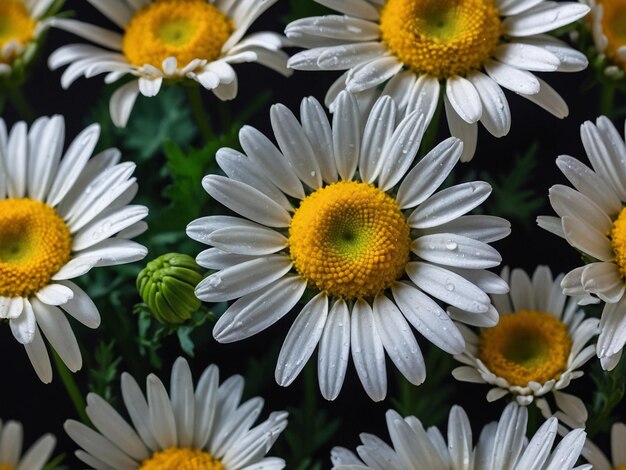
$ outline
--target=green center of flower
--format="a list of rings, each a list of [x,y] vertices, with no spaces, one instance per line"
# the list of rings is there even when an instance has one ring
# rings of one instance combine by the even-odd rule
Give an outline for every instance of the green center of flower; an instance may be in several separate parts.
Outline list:
[[[499,322],[495,327],[483,330],[480,337],[478,358],[496,375],[505,378],[510,384],[520,386],[527,386],[530,381],[544,383],[552,379],[558,379],[563,371],[567,369],[567,361],[571,349],[572,341],[565,324],[547,312],[519,310],[519,312],[501,316]]]
[[[233,32],[231,21],[217,7],[205,0],[155,0],[137,12],[128,24],[123,38],[122,49],[129,62],[138,66],[149,64],[158,68],[167,57],[175,57],[180,67],[195,59],[214,60],[220,56],[222,47]]]
[[[499,41],[501,29],[499,13],[492,0],[388,0],[381,11],[380,28],[383,41],[394,55],[408,67],[418,73],[430,74],[440,78],[447,78],[457,75],[463,75],[482,66],[483,62],[491,57]]]
[[[303,200],[293,216],[289,231],[290,253],[299,274],[317,288],[334,296],[352,299],[374,296],[389,286],[402,275],[409,257],[410,245],[410,228],[396,201],[380,189],[366,183],[342,181],[317,190]]]
[[[610,236],[612,243],[613,250],[615,255],[614,261],[618,265],[623,276],[626,276],[626,210],[622,209],[616,220],[614,221]]]
[[[170,448],[165,450],[156,452],[147,460],[142,463],[138,470],[224,470],[223,464],[209,453],[197,449],[179,448]]]
[[[72,241],[69,229],[53,208],[44,203],[28,199],[0,199],[0,297],[28,297],[47,285],[52,277],[70,258]]]

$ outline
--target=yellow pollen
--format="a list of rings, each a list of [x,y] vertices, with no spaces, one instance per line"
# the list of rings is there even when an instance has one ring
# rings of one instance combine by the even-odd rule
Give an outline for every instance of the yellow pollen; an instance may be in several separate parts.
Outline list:
[[[129,62],[138,66],[149,64],[160,69],[164,60],[169,57],[175,57],[179,67],[183,67],[194,59],[215,60],[220,56],[222,47],[234,30],[227,16],[206,0],[156,0],[137,12],[128,24],[123,38],[122,49]]]
[[[608,43],[604,52],[614,62],[622,64],[622,68],[626,67],[626,61],[620,58],[617,50],[621,47],[626,46],[626,1],[622,0],[596,0],[597,5],[602,5],[602,10],[601,27],[603,33],[606,37]]]
[[[372,297],[387,288],[402,275],[409,257],[410,245],[410,228],[396,201],[378,188],[362,182],[342,181],[317,190],[304,199],[294,214],[289,230],[289,243],[291,257],[299,274],[317,288],[334,296],[350,299]]]
[[[626,470],[626,465],[619,465],[615,467],[614,466],[613,470]]]
[[[381,11],[380,28],[383,41],[394,55],[407,67],[420,74],[428,74],[440,78],[448,78],[458,75],[464,75],[473,70],[480,68],[485,61],[491,57],[500,40],[501,24],[499,13],[492,0],[388,0]]]
[[[169,448],[165,450],[156,452],[147,460],[142,463],[138,470],[224,470],[223,464],[209,453],[197,449],[181,448]]]
[[[515,313],[500,316],[499,322],[495,327],[483,330],[480,337],[478,358],[497,376],[505,378],[510,384],[520,386],[527,386],[531,380],[542,384],[552,379],[558,380],[561,374],[566,370],[568,357],[571,349],[572,341],[565,324],[552,315],[546,312],[521,310]]]
[[[5,46],[11,42],[16,42],[23,46],[33,39],[36,22],[29,14],[28,10],[22,1],[16,0],[0,0],[0,63],[12,64],[18,53],[9,53],[5,58],[2,51]]]
[[[53,208],[42,202],[26,199],[0,199],[0,297],[29,297],[50,283],[51,278],[70,258],[72,241],[68,227]]]
[[[619,266],[622,276],[626,276],[626,210],[622,209],[617,219],[614,221],[610,236],[615,257],[614,261]]]
[[[8,464],[6,464],[0,463],[0,470],[14,470],[14,467],[12,465]]]

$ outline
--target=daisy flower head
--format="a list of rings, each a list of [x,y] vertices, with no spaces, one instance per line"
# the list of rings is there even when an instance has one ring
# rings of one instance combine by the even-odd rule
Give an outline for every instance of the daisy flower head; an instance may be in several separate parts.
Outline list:
[[[626,201],[626,144],[608,118],[601,116],[594,123],[587,121],[581,125],[581,139],[592,168],[572,157],[564,155],[557,158],[556,164],[573,186],[555,185],[550,188],[549,194],[550,202],[558,217],[540,216],[537,221],[541,227],[563,238],[572,246],[581,252],[587,264],[571,270],[560,283],[565,295],[580,296],[592,294],[606,303],[603,309],[596,352],[604,370],[612,370],[619,362],[626,339],[626,297],[624,293],[626,286],[626,212],[623,208]]]
[[[49,65],[52,70],[70,64],[61,78],[61,85],[67,89],[81,74],[88,78],[106,72],[105,82],[112,83],[129,73],[134,79],[118,88],[111,97],[110,114],[115,125],[125,127],[138,93],[148,97],[157,95],[164,80],[194,80],[207,90],[211,90],[221,100],[230,100],[236,97],[238,89],[238,79],[232,64],[247,62],[257,62],[285,75],[289,74],[286,64],[288,56],[280,49],[285,43],[284,36],[271,32],[259,32],[243,37],[256,19],[278,0],[120,0],[113,2],[109,0],[88,0],[91,4],[124,31],[120,33],[72,19],[54,19],[52,25],[87,39],[97,45],[72,44],[61,47],[50,56]]]
[[[589,6],[591,10],[588,18],[592,37],[595,48],[599,54],[607,59],[610,65],[605,68],[605,74],[619,78],[623,78],[626,67],[626,38],[623,33],[626,23],[626,2],[619,0],[580,0]]]
[[[511,393],[520,405],[528,405],[534,401],[540,409],[550,416],[549,407],[544,397],[552,391],[560,410],[557,416],[573,427],[583,427],[587,417],[586,409],[579,398],[561,391],[568,386],[571,380],[582,376],[583,372],[577,369],[595,355],[595,344],[587,344],[598,333],[598,319],[585,317],[584,312],[578,308],[575,298],[567,298],[562,292],[560,285],[563,275],[553,279],[550,269],[545,266],[538,266],[531,279],[526,272],[515,268],[511,273],[506,266],[500,276],[510,284],[509,295],[492,295],[492,301],[501,316],[497,326],[482,329],[478,334],[466,327],[460,326],[466,342],[466,350],[454,358],[466,365],[456,368],[453,372],[454,377],[463,382],[487,383],[493,386],[486,395],[491,402]]]
[[[87,396],[86,412],[96,430],[74,420],[67,420],[64,425],[66,432],[82,448],[74,453],[79,460],[96,469],[143,470],[199,469],[208,470],[221,470],[258,469],[277,470],[285,467],[284,459],[265,456],[287,424],[287,411],[272,412],[266,420],[252,427],[263,409],[263,398],[255,397],[240,404],[245,381],[241,375],[231,376],[220,384],[218,366],[211,365],[205,369],[195,389],[189,365],[185,359],[177,358],[172,369],[169,395],[161,380],[152,373],[147,377],[145,397],[134,378],[127,373],[122,374],[121,389],[123,400],[132,424],[128,423],[112,406],[97,394],[92,393]]]
[[[56,438],[51,434],[46,434],[42,436],[22,455],[23,445],[23,428],[21,423],[14,421],[9,421],[4,423],[0,420],[0,470],[42,470],[46,464],[56,444]]]
[[[136,178],[132,177],[134,163],[119,163],[120,153],[117,149],[109,149],[91,157],[101,131],[97,124],[90,125],[74,139],[63,154],[65,130],[63,117],[58,116],[38,118],[28,130],[26,122],[17,122],[8,134],[4,120],[0,119],[0,319],[7,321],[16,340],[23,345],[36,372],[42,381],[50,382],[52,378],[51,365],[41,332],[72,372],[82,367],[81,353],[65,313],[90,328],[98,328],[100,321],[98,310],[87,294],[71,280],[98,266],[109,266],[137,261],[147,254],[146,248],[130,239],[145,230],[146,206],[128,205],[137,192]]]
[[[539,428],[530,441],[526,438],[527,409],[511,402],[503,412],[498,422],[492,422],[482,429],[477,446],[473,446],[471,425],[466,413],[460,406],[453,406],[448,418],[447,440],[435,426],[425,430],[421,422],[414,416],[403,418],[393,410],[387,411],[386,420],[392,447],[375,435],[364,433],[360,436],[362,443],[357,449],[357,455],[345,448],[335,447],[330,454],[334,469],[339,470],[508,470],[571,470],[575,465],[585,441],[585,432],[581,429],[570,431],[552,451],[557,431],[557,418],[550,418]],[[590,469],[590,465],[575,467],[579,470]]]
[[[610,459],[591,441],[587,440],[583,449],[582,453],[588,462],[593,465],[594,470],[626,470],[626,449],[624,445],[626,442],[626,425],[621,422],[612,424],[610,435],[611,454]]]
[[[383,93],[392,95],[402,107],[410,111],[417,109],[426,114],[426,123],[430,122],[442,93],[450,132],[464,141],[463,161],[470,161],[475,152],[478,121],[494,136],[501,137],[509,133],[511,122],[510,110],[502,88],[508,89],[526,98],[560,118],[568,114],[567,104],[550,86],[531,72],[578,71],[588,66],[586,57],[559,40],[543,34],[578,20],[589,11],[589,7],[578,3],[532,0],[314,0],[342,14],[299,19],[287,25],[286,36],[296,44],[309,49],[292,56],[288,67],[300,70],[348,70],[330,87],[325,103],[331,107],[339,90],[344,89],[357,93],[387,83]]]
[[[27,58],[32,54],[38,37],[47,27],[50,20],[45,18],[54,0],[3,0],[0,4],[0,77],[12,73],[14,63],[22,58]]]
[[[399,120],[395,102],[388,95],[378,99],[362,128],[356,99],[346,90],[339,95],[331,126],[321,105],[313,97],[302,100],[300,121],[282,104],[273,105],[269,115],[278,147],[257,130],[246,125],[238,134],[245,154],[227,148],[218,150],[216,161],[227,176],[207,175],[202,182],[207,193],[239,216],[208,216],[192,222],[187,229],[189,237],[211,246],[196,257],[199,265],[217,271],[204,279],[196,288],[196,296],[209,303],[236,300],[218,320],[212,333],[219,342],[233,342],[255,335],[285,316],[303,297],[308,287],[313,296],[295,319],[280,352],[275,374],[277,382],[285,387],[295,379],[319,343],[318,376],[324,398],[336,399],[343,383],[350,352],[366,392],[374,400],[382,400],[386,394],[385,350],[398,369],[414,384],[422,383],[426,374],[423,358],[409,323],[435,345],[452,354],[463,352],[464,339],[450,317],[433,298],[469,311],[468,320],[496,324],[497,314],[486,292],[507,292],[507,283],[485,269],[500,264],[501,256],[488,243],[505,237],[511,231],[507,220],[489,216],[464,215],[486,200],[492,187],[481,181],[463,183],[435,192],[458,161],[464,144],[455,137],[438,144],[411,169],[425,128],[424,115],[414,112]]]

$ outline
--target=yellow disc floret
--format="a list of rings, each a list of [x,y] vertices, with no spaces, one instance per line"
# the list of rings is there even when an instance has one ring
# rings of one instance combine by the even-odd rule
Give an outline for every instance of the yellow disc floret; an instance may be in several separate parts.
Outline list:
[[[394,55],[407,67],[421,74],[427,74],[442,78],[465,74],[480,67],[493,53],[500,40],[501,24],[499,13],[492,0],[388,0],[381,11],[380,28],[383,41]]]
[[[28,199],[0,199],[0,297],[28,297],[50,283],[51,278],[70,258],[72,241],[69,229],[53,208],[42,202]]]
[[[480,337],[478,358],[497,376],[504,378],[512,385],[527,386],[531,380],[542,384],[552,379],[558,380],[567,367],[567,361],[571,349],[572,341],[565,324],[552,315],[546,312],[521,310],[516,313],[500,316],[499,322],[495,327],[483,330]]]
[[[622,64],[623,68],[626,64],[623,55],[618,54],[618,49],[626,45],[626,1],[622,0],[596,0],[597,5],[602,7],[602,13],[600,21],[601,30],[607,40],[607,44],[604,53],[608,57],[615,62]]]
[[[128,24],[123,38],[122,49],[129,62],[138,66],[149,64],[155,67],[161,67],[162,61],[169,57],[176,57],[179,66],[183,67],[196,58],[211,61],[220,57],[222,47],[233,31],[230,20],[212,4],[204,0],[156,0],[137,12]]]
[[[12,52],[6,56],[1,52],[8,44],[13,42],[20,46],[15,51],[19,50],[27,43],[33,39],[36,22],[29,14],[28,10],[22,1],[16,0],[0,0],[0,63],[12,63],[16,56],[16,52]]]
[[[291,257],[299,274],[317,288],[334,296],[350,299],[371,297],[388,287],[402,275],[409,256],[410,244],[410,228],[396,201],[380,189],[366,183],[342,181],[319,189],[304,199],[294,214],[289,230],[289,244]]]
[[[6,464],[0,463],[0,470],[14,470],[14,467],[12,465],[8,464]]]
[[[223,464],[209,453],[197,449],[181,448],[170,448],[165,450],[156,452],[147,460],[142,463],[138,470],[224,470]]]
[[[626,209],[622,209],[617,219],[614,221],[610,236],[612,243],[613,250],[615,255],[614,261],[619,266],[622,276],[626,276]]]

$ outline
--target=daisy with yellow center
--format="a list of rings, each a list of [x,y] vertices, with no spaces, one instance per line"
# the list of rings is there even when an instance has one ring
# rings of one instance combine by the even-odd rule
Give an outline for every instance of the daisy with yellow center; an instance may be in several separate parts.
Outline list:
[[[478,333],[466,327],[461,329],[466,341],[466,350],[454,358],[466,365],[456,368],[453,372],[454,377],[461,381],[491,384],[493,388],[487,394],[487,400],[494,401],[511,393],[522,406],[535,402],[547,418],[552,414],[545,396],[552,392],[559,410],[556,417],[572,427],[584,427],[587,414],[581,399],[561,391],[569,385],[570,381],[583,375],[578,369],[594,356],[595,344],[588,344],[598,332],[598,320],[594,318],[585,319],[584,312],[577,308],[576,299],[571,298],[566,302],[567,297],[562,293],[560,285],[563,275],[553,279],[550,269],[545,266],[538,266],[531,278],[522,270],[505,268],[501,275],[510,285],[510,293],[506,295],[492,295],[492,302],[500,314],[500,321],[496,326],[483,328]]]
[[[339,91],[346,89],[354,93],[365,94],[386,82],[383,93],[391,95],[407,113],[417,110],[425,114],[427,125],[432,118],[440,98],[441,83],[444,87],[443,98],[450,132],[464,141],[463,161],[471,160],[475,152],[478,120],[493,136],[502,137],[509,132],[511,121],[510,110],[502,88],[508,89],[530,100],[561,119],[568,114],[567,104],[550,86],[531,72],[572,72],[584,69],[587,65],[586,57],[558,40],[543,34],[579,20],[590,8],[579,3],[532,0],[314,0],[336,10],[342,14],[299,19],[287,25],[286,34],[295,44],[309,49],[292,56],[287,66],[300,70],[347,70],[331,87],[326,96],[326,103],[331,109]]]
[[[36,372],[42,381],[50,382],[53,373],[41,332],[72,372],[82,367],[80,350],[64,312],[90,328],[98,327],[100,318],[97,308],[84,291],[71,281],[96,266],[118,265],[142,259],[148,250],[129,239],[144,231],[147,225],[141,221],[147,214],[147,207],[128,205],[136,193],[137,185],[132,175],[135,165],[130,163],[118,164],[120,153],[114,149],[108,149],[90,159],[99,137],[99,125],[89,126],[74,139],[62,158],[64,142],[64,119],[60,116],[38,118],[28,131],[25,122],[18,122],[8,134],[4,121],[0,119],[0,320],[8,321],[14,337],[23,344]]]
[[[626,424],[620,422],[612,424],[610,435],[610,460],[594,443],[589,440],[586,441],[582,454],[585,459],[592,465],[594,470],[626,470]]]
[[[257,62],[287,76],[287,55],[280,50],[285,44],[283,36],[270,32],[260,32],[243,37],[256,19],[278,0],[251,2],[244,0],[124,0],[113,2],[106,0],[90,0],[91,4],[122,30],[121,34],[72,19],[55,19],[51,24],[93,42],[99,47],[85,44],[74,44],[61,47],[49,57],[49,67],[54,69],[71,64],[61,79],[62,87],[67,88],[80,76],[91,77],[106,72],[105,82],[112,83],[128,73],[138,78],[118,88],[111,98],[110,111],[113,122],[120,127],[125,127],[138,93],[148,97],[157,95],[165,80],[194,80],[207,90],[211,90],[221,100],[230,100],[236,97],[238,89],[238,79],[232,64],[244,62]]]
[[[331,452],[332,470],[339,470],[537,470],[588,470],[590,466],[575,466],[585,442],[586,434],[583,429],[575,429],[565,434],[553,450],[559,421],[553,417],[544,422],[529,440],[526,436],[528,417],[527,408],[511,402],[505,408],[498,422],[489,423],[481,431],[475,446],[472,440],[472,425],[466,413],[460,406],[454,405],[448,415],[447,443],[443,433],[434,426],[425,430],[423,424],[414,416],[402,417],[391,409],[386,414],[386,422],[391,440],[391,446],[375,435],[365,433],[361,434],[362,445],[358,446],[355,453],[343,447],[334,447]]]
[[[598,52],[606,57],[612,65],[606,68],[606,73],[610,74],[621,69],[626,72],[626,2],[623,0],[580,0],[591,8],[589,19],[590,27],[595,46]]]
[[[597,119],[595,125],[588,120],[581,127],[581,138],[592,168],[569,156],[559,156],[556,161],[558,167],[575,188],[555,184],[549,191],[550,202],[558,217],[542,216],[538,218],[539,226],[563,238],[571,245],[584,254],[588,264],[574,269],[565,276],[561,285],[565,294],[575,296],[588,296],[582,300],[587,303],[601,300],[605,302],[600,323],[600,333],[597,344],[597,354],[605,371],[613,369],[619,361],[626,341],[626,225],[626,147],[623,139],[609,119],[603,116]]]
[[[2,0],[0,4],[0,76],[11,73],[15,61],[32,54],[32,50],[38,37],[47,27],[51,19],[45,19],[54,0]]]
[[[41,470],[46,466],[56,444],[56,439],[53,435],[49,434],[42,436],[22,455],[23,445],[23,428],[21,423],[14,421],[10,421],[3,423],[0,419],[0,470]]]
[[[172,368],[169,396],[161,380],[152,373],[147,377],[145,397],[134,378],[126,373],[122,374],[121,383],[122,398],[131,421],[132,426],[108,403],[97,394],[88,394],[86,412],[96,430],[74,420],[67,420],[64,425],[66,432],[81,448],[74,455],[92,468],[110,468],[119,470],[236,470],[253,468],[275,470],[285,468],[283,459],[265,456],[287,425],[287,411],[272,412],[266,420],[252,427],[263,409],[263,398],[255,397],[241,403],[245,380],[239,375],[231,376],[220,384],[218,367],[212,364],[205,369],[195,389],[189,365],[185,359],[178,357]]]
[[[462,143],[454,137],[442,142],[413,166],[425,127],[424,116],[415,112],[399,120],[396,103],[388,95],[377,100],[369,115],[360,115],[355,97],[344,90],[339,96],[331,126],[321,105],[313,97],[302,100],[300,121],[283,105],[273,105],[270,116],[278,147],[254,128],[244,126],[239,135],[244,154],[231,149],[219,149],[216,160],[227,176],[207,175],[202,182],[208,194],[240,216],[210,216],[193,221],[187,228],[188,236],[212,247],[197,256],[198,265],[217,271],[204,279],[196,288],[196,296],[209,303],[236,300],[219,319],[212,334],[223,343],[242,340],[274,324],[302,299],[308,287],[312,296],[295,319],[279,355],[275,376],[280,385],[287,386],[295,379],[319,343],[318,379],[324,398],[337,398],[344,380],[350,351],[363,387],[374,401],[386,397],[385,350],[397,368],[414,384],[422,384],[426,373],[423,358],[409,323],[435,345],[455,355],[464,349],[464,340],[452,320],[433,298],[469,311],[487,324],[495,324],[498,318],[486,292],[507,292],[508,286],[499,278],[485,269],[499,264],[501,257],[488,243],[505,237],[510,231],[508,222],[497,217],[465,215],[488,197],[491,189],[485,182],[468,182],[435,192],[461,157]]]

